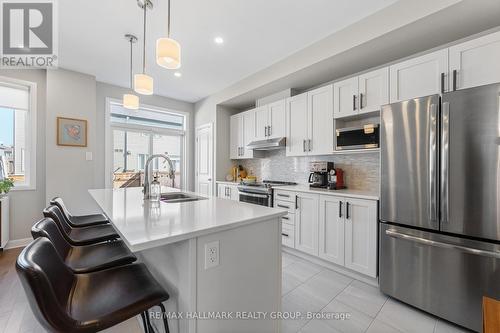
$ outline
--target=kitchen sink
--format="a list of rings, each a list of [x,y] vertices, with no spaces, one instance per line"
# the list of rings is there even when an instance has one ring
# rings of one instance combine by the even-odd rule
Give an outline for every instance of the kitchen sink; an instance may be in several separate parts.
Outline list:
[[[161,194],[160,199],[160,201],[168,203],[172,203],[185,202],[203,200],[207,199],[207,198],[195,195],[185,193],[181,192],[176,192],[172,193],[167,193]]]

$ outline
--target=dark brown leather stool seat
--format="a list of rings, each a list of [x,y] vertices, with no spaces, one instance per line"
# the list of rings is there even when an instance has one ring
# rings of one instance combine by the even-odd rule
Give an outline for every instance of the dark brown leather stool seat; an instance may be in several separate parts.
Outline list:
[[[32,227],[31,232],[34,239],[41,237],[49,239],[54,246],[56,250],[67,266],[76,273],[86,273],[105,269],[117,266],[129,264],[137,260],[137,259],[120,240],[83,246],[73,246],[65,239],[54,221],[50,218],[44,218],[38,222]]]
[[[52,205],[43,210],[44,217],[52,218],[58,226],[60,231],[69,243],[77,246],[88,245],[120,238],[111,224],[74,228],[70,226],[65,219],[59,207],[55,205]]]
[[[80,227],[85,227],[90,226],[101,225],[109,223],[108,219],[102,214],[97,214],[76,216],[71,214],[66,207],[63,201],[60,197],[56,197],[49,201],[50,205],[55,205],[59,207],[62,212],[64,217],[66,221],[70,226],[75,228]]]
[[[28,297],[30,305],[36,317],[43,326],[50,331],[61,332],[94,332],[106,329],[139,314],[156,305],[169,299],[169,295],[157,282],[143,264],[136,263],[91,273],[75,274],[63,263],[51,242],[45,236],[35,240],[22,251],[16,262],[16,268],[24,289]]]

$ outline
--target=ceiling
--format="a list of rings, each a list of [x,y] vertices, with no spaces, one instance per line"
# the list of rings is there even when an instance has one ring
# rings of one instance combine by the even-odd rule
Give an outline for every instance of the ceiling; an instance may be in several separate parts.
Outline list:
[[[155,78],[155,94],[187,101],[194,102],[219,91],[244,78],[277,62],[299,50],[397,1],[395,0],[309,0],[305,1],[289,0],[171,0],[172,14],[171,35],[182,44],[182,77],[178,78],[173,75],[174,71],[164,69],[156,65],[154,56],[156,39],[166,35],[167,0],[152,0],[155,7],[148,15],[148,31],[146,41],[146,72]],[[142,13],[135,0],[73,0],[59,2],[59,67],[93,75],[100,81],[125,87],[129,87],[129,45],[123,36],[128,32],[139,36],[139,43],[134,45],[134,72],[142,71]],[[224,39],[224,45],[216,45],[213,40],[218,35]]]

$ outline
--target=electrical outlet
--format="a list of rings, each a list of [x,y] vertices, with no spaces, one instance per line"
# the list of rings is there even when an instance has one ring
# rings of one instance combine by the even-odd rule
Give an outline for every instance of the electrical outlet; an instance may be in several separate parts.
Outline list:
[[[219,265],[219,241],[213,241],[215,242],[207,243],[205,245],[205,269],[207,269],[215,267]]]

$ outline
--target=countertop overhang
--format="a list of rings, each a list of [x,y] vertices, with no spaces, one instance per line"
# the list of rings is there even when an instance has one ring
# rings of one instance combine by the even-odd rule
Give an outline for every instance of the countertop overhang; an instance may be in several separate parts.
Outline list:
[[[177,203],[152,202],[147,200],[143,200],[142,188],[125,188],[121,189],[91,189],[89,193],[109,219],[123,240],[132,252],[136,252],[197,237],[203,235],[222,231],[253,223],[261,222],[284,216],[287,212],[281,209],[272,208],[213,197],[209,197],[205,200]],[[179,191],[174,189],[168,189],[167,192],[174,192]],[[200,195],[192,192],[183,191],[185,193]]]

